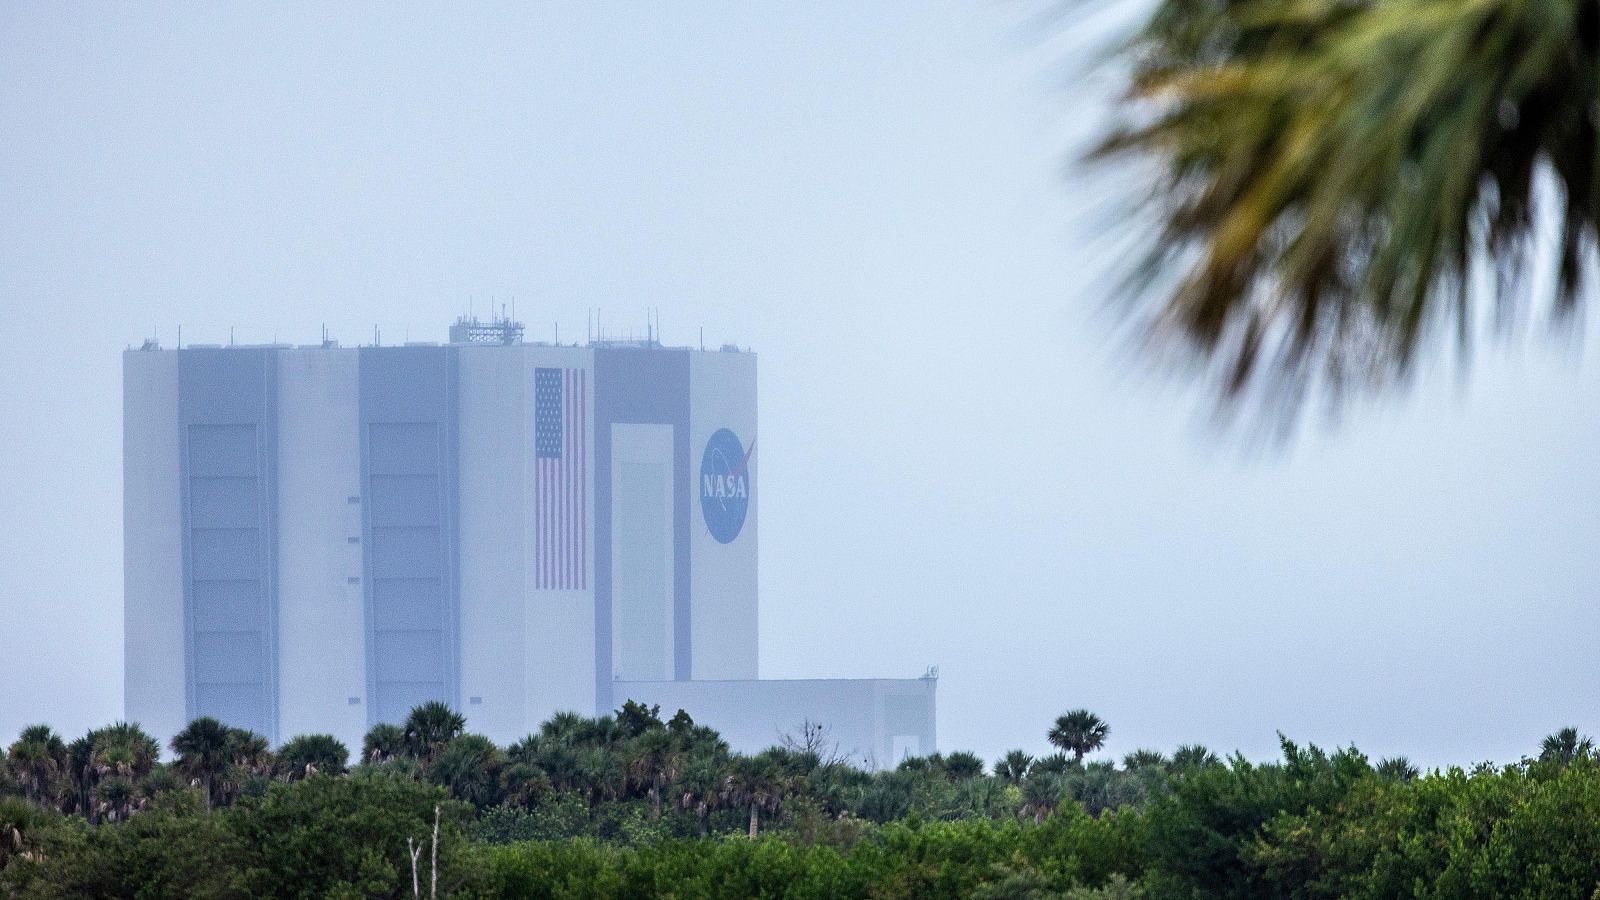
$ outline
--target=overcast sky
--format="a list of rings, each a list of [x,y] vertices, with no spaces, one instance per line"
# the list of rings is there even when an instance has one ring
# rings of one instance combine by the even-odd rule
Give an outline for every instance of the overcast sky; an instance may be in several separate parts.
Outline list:
[[[1545,341],[1484,353],[1465,381],[1439,373],[1402,398],[1369,406],[1273,455],[1248,455],[1208,428],[1198,396],[1124,354],[1102,306],[1107,261],[1082,210],[1122,185],[1062,174],[1070,139],[1102,115],[1105,85],[1069,65],[1083,43],[1069,20],[1045,43],[1016,6],[983,3],[632,5],[485,9],[259,5],[0,5],[0,741],[41,719],[72,736],[121,716],[121,350],[149,335],[193,341],[316,341],[323,322],[342,341],[441,339],[456,313],[513,297],[534,338],[581,336],[588,308],[642,332],[645,307],[658,307],[667,342],[736,342],[760,353],[762,675],[913,677],[938,664],[940,748],[1043,751],[1050,719],[1085,705],[1111,722],[1110,752],[1196,741],[1260,758],[1275,752],[1275,733],[1433,764],[1515,759],[1563,724],[1599,732],[1600,367]]]

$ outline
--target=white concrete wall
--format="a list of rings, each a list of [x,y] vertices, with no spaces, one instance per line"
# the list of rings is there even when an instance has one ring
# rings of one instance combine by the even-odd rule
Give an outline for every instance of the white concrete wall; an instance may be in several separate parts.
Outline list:
[[[521,458],[527,490],[522,496],[520,517],[523,540],[525,614],[522,631],[525,643],[524,668],[526,683],[523,734],[560,711],[592,712],[595,700],[595,656],[593,434],[594,409],[593,354],[588,348],[522,347],[525,437]],[[581,590],[536,589],[534,580],[535,524],[532,503],[535,463],[534,433],[533,429],[535,368],[583,369],[587,376],[584,467],[588,497],[586,588]]]
[[[531,484],[524,458],[532,453],[532,393],[523,376],[526,350],[517,346],[480,346],[459,348],[459,484],[460,710],[467,718],[469,729],[502,743],[518,740],[528,732],[526,720],[527,588],[531,558],[525,550],[525,520],[531,518]]]
[[[348,581],[362,575],[360,463],[357,354],[351,350],[297,349],[278,353],[278,566],[279,740],[304,734],[325,733],[339,737],[357,758],[366,726],[365,634],[362,584]]]
[[[757,437],[756,355],[748,353],[713,352],[692,354],[690,369],[690,451],[689,470],[691,506],[691,632],[694,679],[750,679],[758,676],[758,510],[761,494],[759,478],[759,446],[750,455],[748,467],[750,494],[746,520],[736,539],[726,545],[719,542],[707,530],[701,504],[701,464],[708,440],[718,429],[729,428],[749,451]]]
[[[156,737],[162,746],[186,724],[183,581],[180,504],[177,352],[169,351],[130,351],[124,354],[123,458],[124,462],[124,716]]]

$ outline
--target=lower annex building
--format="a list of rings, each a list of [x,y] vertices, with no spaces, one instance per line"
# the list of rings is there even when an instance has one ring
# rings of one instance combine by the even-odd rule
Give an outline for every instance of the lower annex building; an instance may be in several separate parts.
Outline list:
[[[503,743],[519,739],[558,710],[606,714],[629,699],[689,713],[747,752],[769,746],[807,720],[827,725],[841,752],[871,767],[935,749],[935,679],[758,679],[756,355],[730,347],[709,352],[646,341],[593,341],[585,345],[526,344],[514,322],[460,320],[447,343],[394,346],[146,346],[124,354],[125,715],[164,739],[204,714],[280,741],[297,734],[330,733],[356,750],[372,724],[400,721],[420,701],[442,700],[466,714],[470,729]]]

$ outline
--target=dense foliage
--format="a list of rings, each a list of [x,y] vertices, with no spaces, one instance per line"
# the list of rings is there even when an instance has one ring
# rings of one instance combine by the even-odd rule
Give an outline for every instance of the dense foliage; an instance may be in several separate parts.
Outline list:
[[[1421,773],[1402,758],[1373,763],[1352,748],[1330,753],[1284,741],[1282,760],[1259,765],[1187,745],[1170,755],[1140,749],[1117,762],[1092,759],[1110,733],[1104,722],[1083,709],[1061,716],[1045,736],[1062,751],[1036,759],[1015,750],[988,766],[968,752],[909,758],[892,770],[869,774],[833,756],[824,729],[808,725],[785,744],[751,756],[732,753],[716,732],[681,712],[664,721],[656,709],[628,703],[612,717],[560,714],[509,748],[468,732],[462,716],[439,703],[417,708],[406,722],[372,729],[353,768],[343,745],[327,735],[297,736],[272,753],[260,737],[202,718],[172,738],[170,762],[159,762],[156,742],[135,725],[120,723],[68,744],[43,725],[27,728],[0,758],[0,897],[405,897],[409,896],[622,897],[1315,897],[1468,896],[1591,897],[1600,887],[1600,763],[1589,740],[1565,728],[1519,764]]]

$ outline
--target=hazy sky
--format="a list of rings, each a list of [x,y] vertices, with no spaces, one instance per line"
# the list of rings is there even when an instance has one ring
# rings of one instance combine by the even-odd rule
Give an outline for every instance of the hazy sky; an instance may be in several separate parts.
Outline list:
[[[1088,706],[1111,722],[1111,752],[1197,741],[1260,758],[1275,752],[1275,734],[1435,763],[1514,759],[1563,724],[1600,733],[1600,460],[1599,367],[1543,342],[1484,354],[1466,383],[1440,374],[1401,400],[1369,407],[1271,457],[1248,457],[1207,429],[1195,394],[1123,354],[1101,308],[1106,261],[1081,210],[1122,185],[1062,175],[1068,139],[1098,117],[1106,86],[1073,74],[1074,22],[1063,22],[1048,46],[1009,3],[653,5],[482,8],[307,5],[0,4],[0,741],[41,719],[72,735],[121,715],[121,350],[151,334],[190,341],[315,341],[323,322],[342,341],[439,339],[470,298],[513,297],[534,338],[581,336],[588,308],[642,330],[646,306],[658,307],[668,342],[736,342],[760,353],[762,675],[911,677],[938,663],[941,748],[1044,751],[1047,723],[1067,707]]]

